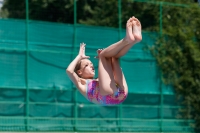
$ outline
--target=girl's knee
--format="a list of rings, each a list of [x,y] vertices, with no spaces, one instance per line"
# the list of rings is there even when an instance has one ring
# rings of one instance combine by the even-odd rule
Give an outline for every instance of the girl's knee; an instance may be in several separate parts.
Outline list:
[[[99,52],[99,58],[105,58],[105,55],[103,50],[100,54]]]
[[[99,58],[104,58],[109,59],[107,58],[111,58],[113,57],[109,55],[108,52],[103,50],[100,54],[99,52]]]

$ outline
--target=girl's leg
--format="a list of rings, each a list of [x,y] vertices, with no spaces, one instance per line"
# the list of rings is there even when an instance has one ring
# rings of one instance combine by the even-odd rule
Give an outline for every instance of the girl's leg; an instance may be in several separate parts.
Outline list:
[[[141,41],[142,40],[141,29],[141,23],[140,22],[137,18],[133,18],[132,24],[133,26],[133,35],[135,39],[135,41],[131,44],[125,46],[118,54],[113,57],[118,58],[119,58],[127,53],[132,46],[137,43]]]
[[[98,73],[99,81],[100,93],[103,95],[113,94],[117,89],[112,68],[112,57],[118,54],[121,49],[127,45],[135,41],[133,34],[132,27],[132,22],[133,18],[131,18],[127,21],[126,28],[126,37],[120,41],[104,49],[99,55],[99,66]]]
[[[122,70],[120,66],[119,59],[119,57],[123,56],[126,52],[127,53],[130,48],[135,44],[141,41],[142,40],[141,29],[141,25],[139,20],[135,18],[134,17],[134,21],[132,21],[133,29],[133,34],[135,39],[134,43],[130,44],[131,45],[126,45],[116,56],[112,58],[112,68],[114,75],[115,82],[120,86],[120,88],[124,90],[127,95],[128,92],[128,88],[125,77]]]
[[[125,94],[129,93],[128,92],[128,88],[125,77],[122,70],[120,66],[119,59],[120,58],[112,58],[112,67],[114,76],[115,82],[119,85],[120,89],[124,90]]]
[[[102,51],[99,56],[99,81],[100,93],[103,95],[112,94],[117,90],[116,85],[116,83],[119,84],[120,88],[125,90],[125,93],[129,92],[128,91],[128,89],[126,81],[123,73],[120,67],[119,62],[117,58],[121,57],[122,56],[127,53],[130,48],[136,43],[142,40],[141,31],[141,25],[139,21],[133,17],[134,18],[130,19],[129,20],[127,23],[127,28],[126,35],[125,39],[122,40],[110,46]],[[113,59],[109,58],[112,57],[113,57]]]
[[[131,19],[132,21],[131,22],[133,27],[132,28],[133,32],[132,33],[134,37],[134,41],[131,41],[133,42],[127,45],[126,44],[124,45],[119,45],[123,47],[120,51],[116,52],[115,50],[109,52],[114,52],[112,53],[108,53],[111,54],[116,54],[115,56],[111,56],[117,58],[118,58],[126,54],[133,45],[141,41],[142,40],[141,29],[141,24],[139,20],[137,18],[133,17]],[[112,47],[116,45],[114,44],[112,45],[106,49],[103,49],[107,52],[110,50],[110,47]],[[97,52],[98,55],[102,52],[102,49],[99,49]],[[118,44],[120,44],[120,42],[115,43]],[[106,55],[107,55],[107,53],[105,54],[105,53],[104,51],[104,55]],[[96,56],[97,59],[99,56]]]
[[[99,83],[100,91],[101,95],[106,95],[115,93],[113,92],[116,91],[117,91],[116,82],[119,85],[120,89],[124,90],[125,94],[129,93],[128,92],[128,87],[126,82],[125,77],[120,66],[119,62],[119,58],[100,58],[99,61],[99,68],[101,68],[101,72],[100,70],[98,74],[99,78]],[[103,77],[103,79],[100,78]]]
[[[98,73],[99,81],[100,93],[103,95],[113,94],[115,90],[116,92],[117,90],[116,84],[112,68],[112,57],[118,54],[125,46],[130,44],[134,42],[135,40],[132,31],[132,22],[133,18],[131,18],[127,21],[126,30],[126,37],[120,41],[104,49],[99,55],[99,64]]]
[[[132,22],[134,18],[133,16],[132,18],[131,18],[127,21],[126,28],[126,34],[125,38],[109,46],[103,50],[100,54],[100,56],[107,57],[107,58],[112,57],[118,54],[124,47],[133,43],[134,43],[135,39],[133,35],[132,26]]]
[[[117,90],[117,89],[113,73],[112,66],[112,58],[103,58],[99,57],[99,63],[98,74],[99,82],[100,94],[103,95],[109,95],[115,93],[113,92]]]

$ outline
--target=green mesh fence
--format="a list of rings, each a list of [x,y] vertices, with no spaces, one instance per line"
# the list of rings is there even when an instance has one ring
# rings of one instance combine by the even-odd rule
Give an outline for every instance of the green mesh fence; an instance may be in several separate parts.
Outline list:
[[[3,19],[0,22],[0,89],[0,131],[57,131],[113,132],[191,132],[194,130],[189,125],[195,122],[178,118],[179,111],[182,107],[178,103],[172,87],[163,85],[160,79],[160,75],[154,59],[148,50],[144,50],[145,45],[153,45],[156,33],[143,32],[143,41],[132,48],[127,55],[122,58],[120,62],[128,83],[129,89],[129,93],[127,98],[123,104],[116,106],[106,107],[93,104],[88,102],[76,89],[65,73],[66,68],[78,51],[79,43],[84,42],[87,44],[86,49],[86,54],[90,56],[94,64],[96,70],[98,61],[94,57],[98,48],[103,48],[121,39],[125,34],[125,29],[120,30],[113,28],[97,27],[91,26],[49,23],[51,22],[29,21],[27,24],[25,20]]]

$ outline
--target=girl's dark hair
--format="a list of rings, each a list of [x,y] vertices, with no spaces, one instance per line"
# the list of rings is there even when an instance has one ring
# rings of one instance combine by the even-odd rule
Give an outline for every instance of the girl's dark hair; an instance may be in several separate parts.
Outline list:
[[[79,77],[81,76],[77,73],[78,69],[79,71],[81,67],[81,60],[79,61],[78,62],[75,67],[74,71]]]

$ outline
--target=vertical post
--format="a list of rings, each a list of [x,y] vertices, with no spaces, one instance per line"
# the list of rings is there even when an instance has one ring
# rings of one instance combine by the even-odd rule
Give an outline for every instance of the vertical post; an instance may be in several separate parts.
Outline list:
[[[76,32],[77,18],[77,5],[76,0],[74,0],[74,34],[73,38],[74,36],[73,43],[73,47],[72,60],[75,56],[75,53],[76,49],[75,51],[76,39]],[[78,107],[77,102],[77,92],[78,94],[77,89],[75,89],[74,94],[74,131],[76,131],[77,123],[78,112],[78,108],[77,105]]]
[[[162,22],[163,24],[162,20],[162,16],[163,12],[162,9],[163,3],[161,1],[159,4],[159,23],[160,35],[162,35],[162,27],[163,29]]]
[[[121,39],[121,34],[122,26],[122,22],[121,21],[122,17],[121,4],[121,0],[118,0],[118,23],[119,35],[119,39]]]
[[[74,0],[74,25],[76,25],[77,21],[77,9],[76,0]]]
[[[121,4],[121,0],[118,0],[118,31],[119,41],[121,38],[122,24],[122,20],[121,22],[122,17]],[[121,103],[118,107],[118,118],[119,116],[118,122],[119,130],[121,133],[122,129],[121,131],[122,116],[122,105]]]
[[[162,86],[162,82],[160,77],[160,132],[163,132],[163,86]],[[160,72],[161,73],[161,72]],[[161,74],[160,74],[161,75]]]
[[[163,78],[160,78],[160,132],[164,131],[163,130],[163,88],[161,79]],[[162,24],[162,16],[163,12],[162,11],[162,7],[163,3],[161,1],[159,4],[159,11],[160,15],[159,13],[160,22],[159,20],[160,24],[160,38],[162,35],[162,27],[163,29]],[[161,77],[162,75],[162,73],[160,72]]]
[[[26,2],[26,26],[25,30],[26,29],[25,33],[26,43],[26,59],[25,64],[26,62],[25,72],[25,76],[26,92],[26,121],[25,119],[26,128],[25,128],[27,132],[29,128],[29,89],[28,85],[29,87],[28,81],[28,77],[29,77],[28,73],[29,63],[29,46],[28,42],[29,38],[29,2],[30,1],[26,0],[25,4]]]
[[[160,132],[163,132],[163,88],[161,78],[160,81]]]

